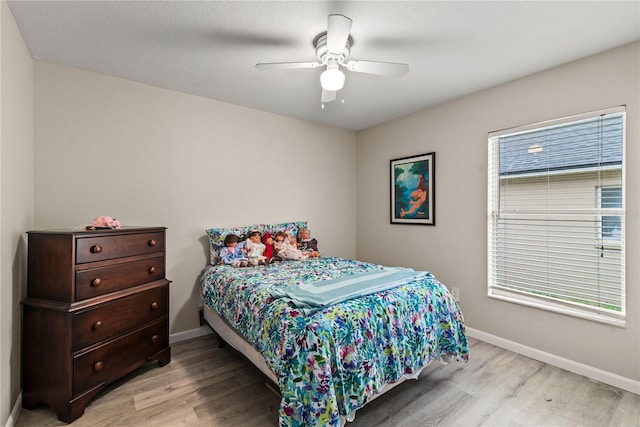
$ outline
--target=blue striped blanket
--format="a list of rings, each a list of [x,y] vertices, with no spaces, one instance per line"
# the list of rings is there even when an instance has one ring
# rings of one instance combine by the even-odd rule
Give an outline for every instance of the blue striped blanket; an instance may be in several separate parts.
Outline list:
[[[288,286],[271,290],[271,295],[275,298],[280,298],[290,303],[297,309],[308,315],[312,314],[324,308],[344,301],[397,287],[415,279],[429,275],[427,272],[417,272],[410,268],[386,267],[381,270],[371,271],[327,280]]]

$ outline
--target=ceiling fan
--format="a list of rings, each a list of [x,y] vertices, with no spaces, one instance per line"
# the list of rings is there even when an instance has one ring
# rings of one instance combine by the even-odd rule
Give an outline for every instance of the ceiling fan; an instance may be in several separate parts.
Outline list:
[[[406,74],[410,68],[407,64],[387,62],[359,60],[351,60],[347,61],[353,41],[350,35],[352,20],[345,16],[331,13],[328,17],[327,31],[316,36],[313,42],[315,48],[318,61],[302,62],[260,63],[256,64],[256,68],[260,70],[270,70],[326,67],[320,77],[322,90],[321,101],[324,104],[335,100],[337,92],[342,89],[345,81],[345,75],[341,68],[346,67],[349,71],[395,77],[400,77]]]

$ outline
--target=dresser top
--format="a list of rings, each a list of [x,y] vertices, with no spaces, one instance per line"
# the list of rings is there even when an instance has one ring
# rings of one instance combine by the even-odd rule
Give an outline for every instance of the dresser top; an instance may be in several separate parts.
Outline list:
[[[122,234],[127,234],[145,232],[157,232],[166,230],[167,227],[125,226],[118,229],[95,229],[87,230],[83,228],[50,229],[46,230],[35,230],[27,231],[27,234],[33,235],[40,234],[45,234],[49,235],[53,234],[70,235],[79,235],[87,237],[97,235]]]

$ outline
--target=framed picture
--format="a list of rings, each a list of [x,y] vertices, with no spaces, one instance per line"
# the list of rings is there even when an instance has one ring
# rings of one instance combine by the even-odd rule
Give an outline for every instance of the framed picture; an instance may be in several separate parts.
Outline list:
[[[390,202],[391,223],[425,225],[435,225],[435,153],[424,154],[390,160],[391,193]]]

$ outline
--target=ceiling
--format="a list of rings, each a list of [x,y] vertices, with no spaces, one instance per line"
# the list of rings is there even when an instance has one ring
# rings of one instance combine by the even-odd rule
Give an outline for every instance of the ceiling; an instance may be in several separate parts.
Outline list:
[[[640,1],[339,1],[8,1],[31,55],[35,58],[265,111],[357,131],[484,89],[640,39]],[[410,71],[404,77],[395,78],[345,71],[344,103],[332,102],[321,108],[319,76],[322,68],[260,71],[254,65],[260,62],[316,61],[313,39],[326,29],[328,14],[342,14],[354,20],[351,30],[353,42],[349,59],[407,63]]]

